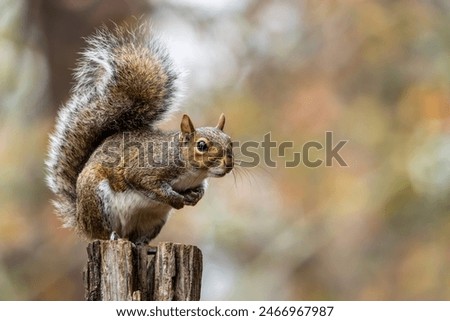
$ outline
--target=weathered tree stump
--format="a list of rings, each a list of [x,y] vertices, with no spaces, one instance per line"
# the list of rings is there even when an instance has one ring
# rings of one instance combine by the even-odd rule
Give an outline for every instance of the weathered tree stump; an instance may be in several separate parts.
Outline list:
[[[202,253],[196,246],[171,243],[159,243],[157,247],[145,245],[136,245],[126,240],[104,241],[99,240],[91,243],[87,246],[88,262],[83,274],[86,300],[133,300],[138,301],[157,300],[200,300],[202,269]]]

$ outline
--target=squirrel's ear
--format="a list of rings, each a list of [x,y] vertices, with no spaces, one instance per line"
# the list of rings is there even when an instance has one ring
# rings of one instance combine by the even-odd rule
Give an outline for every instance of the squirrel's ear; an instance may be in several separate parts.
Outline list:
[[[188,115],[184,114],[182,118],[181,125],[181,132],[184,134],[192,134],[195,130],[194,126],[191,120]]]
[[[225,123],[225,115],[222,113],[219,119],[218,123],[216,127],[217,128],[223,131],[223,130]]]

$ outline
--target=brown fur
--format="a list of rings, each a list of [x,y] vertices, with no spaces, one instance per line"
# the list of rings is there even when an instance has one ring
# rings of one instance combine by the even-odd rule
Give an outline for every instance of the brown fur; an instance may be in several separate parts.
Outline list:
[[[130,157],[125,161],[124,134],[113,135],[97,148],[78,178],[77,192],[78,198],[77,220],[79,230],[90,238],[105,238],[113,232],[112,225],[108,215],[107,200],[99,198],[97,190],[102,181],[107,181],[112,191],[118,193],[130,190],[135,191],[150,199],[167,205],[171,208],[179,209],[187,205],[194,205],[200,200],[204,193],[203,180],[209,176],[217,177],[222,176],[231,171],[233,164],[230,138],[219,129],[212,127],[207,127],[195,129],[192,124],[192,132],[163,132],[155,130],[140,130],[127,133],[127,139],[146,148],[142,149],[134,148],[130,151]],[[133,238],[134,241],[143,239],[147,241],[158,234],[163,224],[157,226],[158,232],[153,229],[146,234],[137,233],[133,231],[126,235],[121,235],[120,231],[115,231],[122,237]],[[118,162],[118,166],[109,167],[110,158],[107,154],[107,147],[112,146],[118,146],[118,150],[123,151]],[[200,140],[206,141],[210,149],[202,153],[197,150],[196,143]],[[162,166],[156,166],[150,161],[156,157],[167,162]],[[172,147],[164,154],[161,142],[171,143]],[[143,151],[145,155],[143,163],[141,163]],[[147,146],[153,146],[152,152]],[[195,175],[201,178],[197,182]],[[184,120],[189,117],[185,115]]]
[[[175,83],[177,76],[164,50],[154,39],[147,25],[143,24],[132,29],[119,27],[113,31],[103,28],[87,41],[89,46],[83,53],[75,74],[76,83],[69,101],[62,107],[58,116],[55,132],[51,136],[49,156],[47,160],[47,182],[56,197],[54,202],[58,213],[67,227],[72,227],[88,238],[107,239],[112,232],[135,241],[148,241],[157,235],[167,219],[170,209],[196,204],[204,194],[205,178],[223,176],[231,170],[233,163],[230,138],[223,131],[225,119],[222,114],[216,127],[195,128],[187,115],[183,116],[180,132],[160,132],[154,125],[173,110],[172,102],[176,88]],[[201,151],[196,147],[199,140],[204,140],[208,147],[207,151]],[[125,138],[137,147],[127,149]],[[154,157],[162,161],[164,166],[154,161]],[[109,147],[116,151],[112,158]],[[128,150],[127,156],[119,151]]]

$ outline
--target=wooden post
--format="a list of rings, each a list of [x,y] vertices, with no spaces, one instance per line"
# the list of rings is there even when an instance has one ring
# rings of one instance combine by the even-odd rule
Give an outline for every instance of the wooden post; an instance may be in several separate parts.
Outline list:
[[[157,247],[145,245],[135,245],[129,241],[120,239],[115,241],[104,241],[100,240],[90,243],[87,248],[88,260],[83,276],[85,287],[85,300],[134,300],[138,301],[155,300],[200,300],[202,269],[202,253],[196,246],[172,243],[159,243]]]

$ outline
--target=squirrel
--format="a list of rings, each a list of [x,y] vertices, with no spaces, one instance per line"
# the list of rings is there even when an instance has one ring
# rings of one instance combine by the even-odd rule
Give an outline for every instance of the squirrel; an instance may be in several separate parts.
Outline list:
[[[150,27],[144,23],[133,27],[117,26],[113,29],[103,26],[87,39],[87,47],[82,53],[74,73],[75,82],[68,102],[63,105],[57,115],[55,130],[50,136],[50,145],[46,162],[48,186],[55,195],[54,203],[57,214],[63,221],[63,226],[72,228],[88,239],[107,239],[124,238],[136,243],[148,242],[157,236],[167,220],[172,209],[180,209],[187,205],[194,206],[204,195],[208,177],[223,177],[233,169],[233,155],[231,137],[224,133],[225,116],[221,114],[217,126],[195,128],[189,116],[183,114],[179,131],[162,131],[155,126],[158,122],[165,119],[174,109],[174,100],[177,89],[176,82],[178,75],[166,51],[155,37]]]

